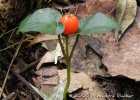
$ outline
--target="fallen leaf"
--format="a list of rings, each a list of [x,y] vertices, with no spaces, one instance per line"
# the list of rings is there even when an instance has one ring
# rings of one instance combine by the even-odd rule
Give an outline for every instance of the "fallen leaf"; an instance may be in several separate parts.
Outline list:
[[[43,41],[46,43],[47,47],[48,50],[51,51],[55,50],[57,45],[57,43],[59,43],[58,39],[54,39],[56,40],[51,40]]]
[[[77,92],[70,94],[68,95],[71,97],[77,100],[106,100],[105,96],[107,96],[103,89],[100,87],[97,81],[92,81],[92,82],[88,89],[83,89]]]
[[[83,57],[86,57],[86,50],[87,42],[83,39],[81,35],[80,34],[78,41],[79,46],[83,55]]]
[[[86,18],[96,12],[101,12],[106,14],[110,14],[114,9],[115,8],[115,4],[114,0],[88,0],[84,3],[80,3],[82,4],[77,5],[77,7],[73,8],[70,9],[70,13],[74,13],[75,14],[76,12],[76,16],[80,19]]]
[[[109,76],[106,73],[105,69],[104,68],[100,68],[101,65],[102,67],[102,63],[101,59],[102,60],[100,56],[94,51],[97,50],[98,52],[97,47],[101,45],[100,44],[98,45],[97,43],[97,45],[93,43],[94,41],[98,42],[95,40],[99,40],[91,37],[88,41],[89,45],[92,44],[92,47],[88,46],[86,48],[86,53],[85,51],[86,57],[83,56],[83,53],[81,49],[79,44],[78,43],[74,51],[71,61],[71,71],[78,72],[82,72],[80,71],[87,73],[90,77],[98,75],[103,76]],[[71,36],[70,38],[69,36],[69,49],[70,51],[72,47],[74,42],[75,42],[75,36]],[[60,61],[60,63],[64,63],[66,62],[63,59],[58,61]],[[95,50],[92,49],[95,48]]]
[[[28,47],[30,47],[35,44],[39,42],[46,41],[47,40],[51,40],[58,39],[56,35],[52,35],[44,34],[40,34],[38,35],[29,43]]]
[[[60,4],[56,3],[52,1],[53,6],[58,9],[61,10],[67,10],[74,7],[74,5],[63,5],[62,3]]]
[[[77,100],[93,100],[93,98],[97,100],[104,100],[106,99],[101,97],[96,97],[100,95],[102,96],[105,96],[105,92],[104,91],[99,85],[97,81],[92,81],[90,77],[86,74],[82,72],[78,73],[71,72],[71,79],[70,86],[68,90],[69,96]],[[64,70],[58,70],[58,72],[60,79],[61,80],[65,83],[63,84],[66,84],[66,80],[67,76],[66,78],[67,74],[66,76],[67,72],[65,68]],[[74,92],[77,90],[78,90],[80,91]],[[81,90],[79,90],[80,88]]]
[[[118,41],[123,34],[125,30],[129,27],[134,20],[136,15],[137,9],[137,5],[136,0],[117,0],[116,11],[116,17],[115,18],[118,23],[121,23],[119,24],[123,27],[119,30],[117,30],[119,29],[115,30],[115,37],[117,41]]]
[[[121,23],[123,17],[125,12],[127,0],[122,0],[124,1],[120,0],[117,0],[116,3],[116,13],[115,20],[119,23]]]
[[[46,77],[50,77],[56,75],[57,75],[58,71],[57,73],[57,67],[56,66],[52,66],[52,67],[47,68],[49,67],[45,68],[43,68],[41,69],[36,71],[35,74],[41,76]]]
[[[139,28],[140,28],[140,17],[136,17],[135,21],[136,21]],[[140,16],[140,7],[138,7],[137,12],[137,16]]]
[[[86,45],[89,45],[92,49],[96,51],[96,54],[97,52],[100,56],[101,54],[100,49],[101,45],[100,40],[98,38],[86,35],[84,35],[83,38],[88,44]]]
[[[40,45],[45,48],[47,50],[49,50],[47,46],[45,41],[39,42],[43,45]]]
[[[138,13],[136,17],[136,21],[134,21],[134,22],[125,33],[119,43],[119,46],[116,42],[112,34],[109,36],[105,38],[107,39],[103,42],[102,43],[101,51],[103,55],[103,60],[102,60],[104,65],[108,68],[108,73],[113,76],[124,76],[137,81],[140,81],[140,59],[139,61],[140,53],[140,29],[139,24],[140,22],[138,20],[140,16],[140,7],[138,10]]]
[[[48,78],[40,76],[37,77],[36,88],[37,86],[40,90],[41,91],[49,97],[50,97],[53,89],[58,83],[59,82],[59,78],[58,75],[54,75],[56,76],[48,77]],[[47,91],[46,92],[46,90],[47,90]]]
[[[59,79],[58,75],[54,75],[56,76],[45,78],[47,77],[39,77],[41,76],[37,77],[37,82],[40,86],[38,87],[41,87],[39,91],[40,91],[45,95],[48,97],[50,98],[48,99],[44,99],[47,100],[62,100],[57,98],[63,97],[62,93],[63,95],[64,85],[62,81],[59,81]],[[61,97],[55,97],[59,95]]]
[[[86,89],[89,88],[90,85],[92,81],[90,77],[84,73],[83,72],[77,73],[71,72],[71,79],[70,86],[68,90],[68,93],[71,93],[80,88]],[[67,74],[67,73],[66,69],[62,70],[58,70],[58,74],[60,78],[60,81],[61,79],[64,83],[65,84],[66,84]]]
[[[55,56],[56,50],[52,51],[51,52],[49,51],[44,55],[38,64],[36,68],[38,70],[41,66],[43,63],[55,62]],[[60,59],[64,57],[62,56],[60,57],[58,58]]]
[[[58,75],[54,75],[56,76],[49,77],[44,80],[41,84],[44,85],[57,85],[58,83],[59,78]]]

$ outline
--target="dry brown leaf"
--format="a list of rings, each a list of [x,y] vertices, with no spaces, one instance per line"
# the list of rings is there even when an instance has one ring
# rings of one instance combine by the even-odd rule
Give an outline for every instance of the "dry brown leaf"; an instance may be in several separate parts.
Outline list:
[[[119,29],[115,30],[115,37],[117,41],[118,41],[123,34],[125,30],[129,27],[134,20],[136,15],[137,9],[137,5],[136,0],[117,0],[116,11],[116,18],[115,18],[118,23],[121,23],[119,24],[123,27],[119,30],[117,30]]]
[[[88,35],[84,35],[83,38],[86,42],[87,40],[88,45],[92,48],[93,48],[94,52],[95,50],[97,54],[98,53],[100,56],[101,54],[100,49],[101,45],[100,40],[98,38],[89,36]]]
[[[53,35],[44,34],[40,34],[38,35],[29,43],[28,47],[30,47],[35,44],[39,42],[46,41],[47,40],[51,40],[58,39],[57,36]]]
[[[102,66],[101,58],[91,47],[87,47],[86,50],[86,58],[84,58],[82,53],[81,52],[81,51],[77,45],[75,52],[74,50],[74,52],[73,56],[71,60],[71,70],[73,71],[80,72],[82,71],[88,74],[90,77],[98,75],[103,76],[107,76],[104,68],[100,68],[100,66]]]
[[[41,88],[40,91],[41,91],[49,97],[51,94],[54,88],[59,82],[58,83],[59,79],[58,75],[55,75],[55,76],[47,78],[43,78],[43,79],[40,84],[41,84]]]
[[[71,79],[70,86],[68,90],[68,93],[71,93],[80,88],[86,89],[89,88],[89,87],[92,82],[92,81],[89,76],[82,72],[81,73],[77,73],[71,72]],[[67,73],[66,69],[62,70],[58,70],[58,74],[60,78],[60,80],[61,80],[66,84]]]
[[[41,66],[44,62],[45,63],[54,62],[55,60],[55,50],[50,52],[49,51],[44,55],[38,64],[36,68],[38,70]]]
[[[75,14],[76,12],[76,16],[80,19],[86,18],[87,17],[91,15],[96,12],[102,12],[106,14],[110,14],[115,8],[115,4],[114,0],[88,0],[84,3],[82,3],[77,6],[78,7],[72,8],[70,9],[70,13],[74,13]]]
[[[87,42],[83,39],[81,35],[80,36],[78,40],[78,43],[80,48],[84,58],[85,56],[86,58],[86,50]]]
[[[140,30],[140,17],[136,17],[136,21],[138,25],[138,26]],[[140,7],[138,7],[137,14],[137,16],[140,16]]]
[[[106,37],[106,39],[103,43],[102,41],[102,46],[101,50],[103,55],[103,63],[108,69],[108,73],[113,76],[124,76],[133,79],[137,81],[140,81],[140,59],[139,61],[140,53],[140,29],[139,24],[140,22],[138,20],[140,16],[140,10],[139,8],[138,13],[136,17],[136,20],[129,28],[125,33],[123,37],[120,41],[119,45],[116,43],[114,38],[112,34],[110,36]]]
[[[41,91],[49,97],[51,95],[52,91],[54,88],[59,82],[58,83],[59,79],[58,75],[54,75],[56,76],[49,77],[45,78],[47,77],[38,76],[36,79],[35,86],[41,90],[39,91]]]
[[[45,68],[43,68],[41,69],[36,71],[35,74],[41,76],[46,77],[50,77],[56,75],[57,75],[58,71],[57,73],[57,67],[56,66],[52,66],[52,67],[47,68],[49,67]]]
[[[105,94],[105,93],[102,88],[101,88],[97,82],[98,81],[92,81],[90,77],[86,74],[82,72],[78,73],[71,72],[71,80],[69,90],[68,88],[68,93],[70,93],[74,92],[76,93],[72,94],[69,94],[69,95],[77,100],[93,100],[93,98],[97,100],[105,100],[105,98],[101,98],[99,97],[98,99],[97,95],[101,95],[104,96]],[[58,74],[60,78],[60,80],[62,80],[65,84],[66,82],[66,77],[67,79],[66,75],[67,77],[67,71],[65,70],[58,70]],[[81,97],[81,98],[77,95],[81,95],[79,94],[84,95],[85,95],[85,97]],[[82,90],[77,92],[76,92],[75,91],[79,89],[82,88]],[[87,94],[87,98],[86,96]],[[88,97],[89,96],[91,97]]]
[[[89,87],[88,89],[84,89],[79,91],[72,94],[68,94],[71,95],[69,96],[77,100],[106,100],[105,96],[106,96],[105,92],[104,91],[99,85],[97,81],[92,81],[92,83]]]
[[[44,55],[38,64],[36,68],[38,70],[44,62],[45,63],[55,62],[55,56],[56,50],[53,51],[49,52],[49,51]],[[61,59],[62,57],[63,59],[63,55],[59,57],[58,58],[57,60]]]
[[[56,76],[50,77],[45,79],[43,83],[42,81],[42,85],[46,85],[44,84],[49,85],[57,85],[58,83],[59,78],[58,75],[54,75]],[[51,92],[51,91],[50,90],[50,92]]]
[[[62,3],[60,4],[56,3],[52,1],[53,6],[58,9],[61,10],[66,10],[67,8],[67,10],[71,8],[74,8],[74,5],[63,5]]]
[[[86,57],[83,56],[83,52],[82,52],[80,47],[78,43],[75,49],[74,53],[71,60],[71,71],[80,72],[82,71],[86,73],[91,77],[95,75],[106,76],[107,76],[106,72],[104,68],[100,68],[100,66],[102,66],[101,58],[91,47],[87,46],[86,51]],[[69,50],[71,50],[72,47],[75,40],[75,37],[73,36],[69,38],[69,46],[70,46]],[[88,41],[88,43],[93,45],[92,42],[97,40],[94,38],[90,38]],[[60,62],[66,63],[65,62],[61,60]],[[97,50],[97,47],[96,46],[98,45],[94,45]]]
[[[82,53],[85,58],[86,56],[86,47],[89,46],[92,48],[94,49],[92,50],[94,50],[100,55],[101,55],[100,50],[99,50],[101,46],[100,45],[100,40],[94,37],[88,36],[89,35],[84,35],[82,36],[81,34],[78,40],[79,45]]]

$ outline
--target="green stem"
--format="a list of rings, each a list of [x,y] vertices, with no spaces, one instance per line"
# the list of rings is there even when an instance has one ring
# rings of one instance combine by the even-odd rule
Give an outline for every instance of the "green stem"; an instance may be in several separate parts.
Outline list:
[[[70,61],[69,50],[68,45],[69,47],[68,42],[68,36],[66,36],[66,57],[67,71],[67,82],[65,87],[63,96],[64,100],[67,100],[67,93],[70,83]]]
[[[61,48],[63,54],[65,59],[66,59],[66,56],[63,44],[62,43],[60,35],[58,35],[58,38]]]
[[[74,52],[76,46],[78,42],[79,36],[80,36],[79,34],[76,36],[76,40],[72,49],[70,55],[70,62],[72,57],[72,56]]]

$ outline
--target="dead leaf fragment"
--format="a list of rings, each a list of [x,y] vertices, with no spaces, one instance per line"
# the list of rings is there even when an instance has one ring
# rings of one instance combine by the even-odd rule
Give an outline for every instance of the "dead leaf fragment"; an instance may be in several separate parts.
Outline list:
[[[76,12],[76,16],[80,19],[82,19],[87,17],[91,15],[96,12],[101,12],[106,14],[110,14],[114,9],[115,8],[115,4],[114,0],[88,0],[84,3],[82,3],[77,6],[78,7],[72,8],[70,9],[70,13],[74,13],[75,14]]]
[[[89,87],[92,82],[92,81],[89,76],[82,72],[78,73],[71,72],[71,79],[70,86],[68,92],[69,93],[71,93],[80,88],[86,89],[89,88]],[[66,85],[67,73],[66,69],[62,70],[58,70],[58,74],[60,78],[60,80],[62,80]]]
[[[35,81],[35,86],[41,90],[39,91],[41,91],[49,97],[51,94],[53,89],[59,82],[58,83],[59,79],[58,75],[54,75],[56,76],[49,77],[45,78],[47,77],[38,76]]]
[[[116,17],[115,18],[118,23],[121,23],[119,24],[123,27],[119,30],[117,30],[119,29],[115,30],[115,37],[117,41],[118,41],[124,32],[131,24],[134,20],[136,15],[137,9],[137,5],[136,0],[117,0],[116,9]]]
[[[54,75],[56,76],[46,78],[43,83],[42,81],[43,86],[44,85],[46,84],[47,85],[57,85],[58,83],[59,78],[58,75]]]
[[[41,66],[43,63],[54,62],[55,60],[55,50],[50,52],[49,51],[44,55],[38,64],[36,68],[38,70]]]
[[[43,78],[45,79],[41,82],[41,89],[40,90],[49,97],[51,94],[54,88],[59,82],[59,80],[58,75],[55,76],[47,78]]]
[[[88,35],[84,35],[83,38],[86,42],[87,40],[88,45],[95,51],[97,52],[95,53],[99,53],[97,54],[101,55],[100,49],[101,45],[100,40],[98,38],[89,36]]]
[[[28,47],[30,47],[35,44],[39,42],[50,40],[58,39],[57,36],[53,35],[44,34],[40,34],[38,35],[29,43]]]
[[[97,82],[98,81],[92,81],[90,77],[86,74],[82,72],[78,73],[71,72],[71,79],[70,86],[68,90],[68,92],[71,97],[76,99],[77,100],[93,100],[93,98],[97,100],[105,100],[105,98],[101,98],[96,96],[102,95],[100,96],[105,96],[105,92],[103,90],[99,85]],[[65,70],[58,70],[58,74],[60,78],[60,81],[61,79],[64,83],[65,84],[66,84],[66,80],[67,76],[66,78],[67,71]],[[81,88],[83,89],[77,92],[75,92],[75,91],[79,89],[80,88]],[[73,93],[74,91],[75,93]]]
[[[57,75],[58,71],[57,73],[57,67],[55,66],[54,66],[47,68],[43,68],[39,70],[36,71],[35,74],[41,76],[46,77],[50,77],[56,75]]]
[[[136,19],[135,19],[140,30],[140,17],[136,17]],[[140,7],[138,7],[137,12],[137,16],[140,16]]]
[[[53,6],[58,9],[60,10],[64,10],[72,8],[74,8],[74,5],[65,5],[56,3],[52,1]]]
[[[104,91],[99,85],[97,81],[92,81],[92,83],[89,87],[88,89],[84,89],[72,94],[69,94],[71,97],[77,100],[106,100],[106,97],[104,96],[107,96]]]
[[[81,51],[83,55],[83,57],[86,57],[86,50],[87,42],[83,39],[81,35],[80,36],[78,40],[78,43],[80,47]]]
[[[55,62],[55,56],[56,50],[50,52],[49,51],[44,55],[38,64],[36,68],[38,70],[41,66],[43,63]],[[60,58],[63,58],[63,55],[61,56],[56,60],[62,59]]]

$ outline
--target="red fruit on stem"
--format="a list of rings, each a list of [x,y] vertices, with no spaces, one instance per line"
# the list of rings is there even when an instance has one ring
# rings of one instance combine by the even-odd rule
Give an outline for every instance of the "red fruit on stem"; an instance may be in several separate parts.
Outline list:
[[[64,32],[63,33],[68,35],[69,34],[74,34],[78,29],[78,20],[76,16],[72,14],[67,14],[63,15],[64,16],[60,19],[60,23],[61,21],[64,25]]]

